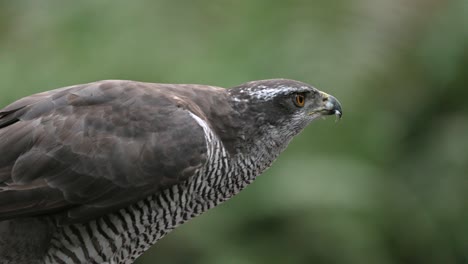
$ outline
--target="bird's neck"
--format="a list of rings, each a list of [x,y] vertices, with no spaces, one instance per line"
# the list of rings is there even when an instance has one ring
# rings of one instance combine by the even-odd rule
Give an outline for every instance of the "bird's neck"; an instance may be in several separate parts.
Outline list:
[[[255,164],[256,168],[261,171],[269,167],[271,164],[286,147],[290,141],[295,135],[295,131],[282,131],[280,126],[271,125],[265,121],[265,113],[262,113],[255,109],[251,109],[248,100],[235,94],[235,89],[229,89],[231,95],[229,103],[232,111],[228,118],[220,119],[223,122],[211,122],[213,127],[213,131],[222,143],[224,147],[231,157],[237,157],[237,159],[241,163],[243,159],[247,159]]]
[[[286,147],[291,139],[291,138],[280,137],[280,133],[274,133],[273,129],[268,133],[260,131],[252,131],[252,135],[251,135],[254,140],[246,141],[240,144],[244,146],[237,155],[237,160],[239,165],[241,166],[246,163],[251,164],[251,169],[255,169],[253,173],[257,174],[257,176],[270,167],[275,160]]]

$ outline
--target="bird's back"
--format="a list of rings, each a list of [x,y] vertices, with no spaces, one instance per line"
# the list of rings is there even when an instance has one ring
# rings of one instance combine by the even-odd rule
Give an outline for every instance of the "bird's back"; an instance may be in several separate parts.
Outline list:
[[[26,97],[0,110],[0,150],[7,154],[0,157],[0,219],[6,220],[0,223],[0,260],[10,260],[14,263],[30,263],[39,259],[46,263],[87,263],[99,263],[110,259],[118,263],[130,263],[169,231],[190,218],[214,206],[215,202],[208,203],[202,193],[195,200],[188,189],[197,187],[206,195],[213,196],[214,192],[203,190],[206,185],[199,176],[213,175],[204,169],[213,149],[217,151],[216,161],[226,160],[226,151],[219,152],[222,148],[213,132],[207,139],[209,125],[202,105],[216,107],[214,100],[223,101],[224,90],[216,87],[193,85],[152,84],[127,81],[104,81],[64,88]],[[219,105],[218,109],[221,113],[226,105]],[[170,207],[178,203],[177,209]]]

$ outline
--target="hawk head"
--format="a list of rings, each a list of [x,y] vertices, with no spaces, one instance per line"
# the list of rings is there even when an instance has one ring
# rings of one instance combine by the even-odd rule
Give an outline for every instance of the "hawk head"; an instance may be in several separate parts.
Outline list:
[[[244,120],[253,125],[252,130],[257,130],[263,134],[267,133],[286,140],[297,134],[301,131],[312,121],[318,117],[325,115],[335,115],[341,119],[342,114],[342,110],[339,102],[336,98],[321,91],[308,84],[297,81],[284,79],[273,79],[271,80],[265,80],[249,82],[239,86],[229,89],[234,107],[240,114]]]
[[[316,118],[326,115],[336,115],[339,119],[343,115],[340,103],[336,98],[321,91],[308,84],[294,80],[282,79],[270,79],[250,82],[228,89],[232,108],[237,113],[235,134],[232,135],[232,146],[237,152],[246,153],[258,153],[259,148],[262,153],[266,153],[273,160],[284,150],[292,138],[299,133]],[[227,137],[225,142],[229,141]]]

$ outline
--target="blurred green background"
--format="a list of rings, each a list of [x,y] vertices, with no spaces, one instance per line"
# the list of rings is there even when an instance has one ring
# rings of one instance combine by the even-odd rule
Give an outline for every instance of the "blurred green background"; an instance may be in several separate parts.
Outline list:
[[[0,0],[0,106],[5,105],[23,96],[59,87],[103,79],[128,79],[152,82],[208,84],[229,87],[251,80],[283,77],[308,82],[340,99],[344,109],[343,121],[336,123],[331,119],[315,122],[292,142],[270,170],[238,196],[175,230],[139,259],[138,264],[151,263],[249,264],[258,263],[382,263],[441,264],[468,263],[468,0],[337,0],[291,1],[253,0],[232,1],[218,0],[186,1],[68,1]]]

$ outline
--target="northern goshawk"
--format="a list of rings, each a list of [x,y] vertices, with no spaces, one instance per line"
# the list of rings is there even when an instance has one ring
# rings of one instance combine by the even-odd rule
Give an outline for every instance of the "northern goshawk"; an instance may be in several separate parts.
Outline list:
[[[0,110],[0,263],[131,263],[146,250],[175,227],[230,198],[249,184],[270,165],[287,146],[291,139],[317,117],[334,114],[341,117],[341,106],[335,98],[305,83],[284,78],[249,82],[229,89],[205,85],[159,84],[117,80],[108,80],[67,87],[25,97]]]

